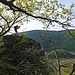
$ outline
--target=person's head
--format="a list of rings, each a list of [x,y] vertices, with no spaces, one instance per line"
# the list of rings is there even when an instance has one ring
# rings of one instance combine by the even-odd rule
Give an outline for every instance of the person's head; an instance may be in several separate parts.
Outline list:
[[[16,26],[18,26],[17,24]]]

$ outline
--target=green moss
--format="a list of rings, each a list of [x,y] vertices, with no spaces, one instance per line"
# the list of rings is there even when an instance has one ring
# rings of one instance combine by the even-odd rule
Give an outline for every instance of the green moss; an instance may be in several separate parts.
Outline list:
[[[61,70],[62,75],[69,75],[72,69],[73,65],[71,64],[66,67],[62,67]],[[75,73],[72,74],[75,75]]]

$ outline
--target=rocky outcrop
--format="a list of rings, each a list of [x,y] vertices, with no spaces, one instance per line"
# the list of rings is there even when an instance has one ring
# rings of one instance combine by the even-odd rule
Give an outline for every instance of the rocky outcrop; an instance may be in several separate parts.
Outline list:
[[[19,47],[24,47],[24,49],[27,48],[33,48],[31,47],[37,48],[35,47],[40,48],[41,48],[40,44],[38,44],[40,43],[28,37],[18,36],[8,35],[3,37],[4,46],[9,48],[15,46],[16,44],[20,45],[17,47],[21,46]]]
[[[3,42],[4,42],[2,51],[0,53],[0,62],[2,62],[0,68],[2,68],[1,71],[6,72],[4,74],[0,74],[1,75],[15,75],[15,74],[19,75],[23,74],[21,75],[27,75],[25,74],[30,75],[31,70],[32,72],[32,67],[34,69],[37,67],[39,68],[36,69],[40,68],[38,66],[39,66],[40,60],[43,61],[41,59],[43,58],[45,54],[43,50],[41,50],[41,47],[39,43],[34,40],[30,38],[21,36],[8,35],[3,37]],[[36,70],[33,70],[34,71]]]

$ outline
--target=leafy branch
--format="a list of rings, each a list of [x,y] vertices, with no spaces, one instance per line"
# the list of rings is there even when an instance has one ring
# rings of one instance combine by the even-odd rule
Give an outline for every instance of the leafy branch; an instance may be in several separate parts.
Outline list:
[[[10,10],[14,10],[12,11],[17,12],[15,11],[20,12],[27,14],[25,15],[30,16],[37,19],[41,19],[46,20],[50,22],[54,22],[60,25],[68,25],[64,23],[66,23],[66,22],[71,20],[74,19],[75,19],[75,17],[64,22],[61,22],[55,19],[56,20],[48,18],[40,16],[36,16],[27,12],[26,10],[21,9],[21,8],[14,5],[13,2],[17,0],[12,0],[12,2],[10,1],[4,0],[0,0],[0,2],[8,6],[9,8],[10,6]]]
[[[14,13],[14,18],[8,22],[8,21],[4,16],[0,14],[0,17],[7,23],[3,25],[0,25],[1,31],[0,32],[0,36],[2,36],[6,34],[8,32],[9,32],[12,27],[18,19],[19,18],[23,15],[22,14],[15,16],[15,15]]]

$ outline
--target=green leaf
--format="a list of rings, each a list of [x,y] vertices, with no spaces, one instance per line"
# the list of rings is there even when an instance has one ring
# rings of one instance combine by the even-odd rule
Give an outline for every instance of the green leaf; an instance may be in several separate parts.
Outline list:
[[[58,2],[58,0],[54,0],[54,2]]]
[[[41,16],[45,16],[45,13],[41,13]]]
[[[72,9],[74,7],[74,3],[73,2],[70,6]]]
[[[0,8],[0,12],[4,9]]]
[[[67,13],[70,15],[73,13],[70,11]]]

